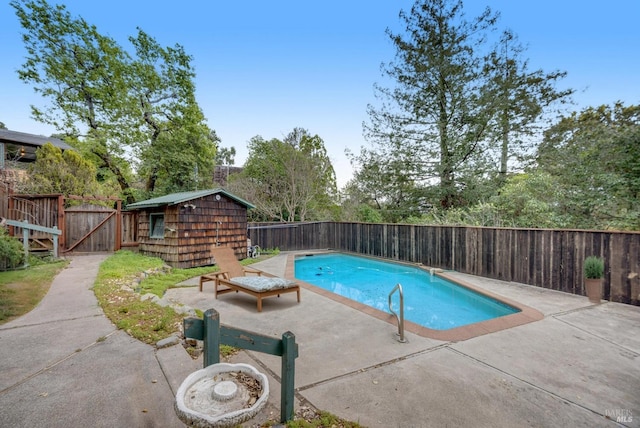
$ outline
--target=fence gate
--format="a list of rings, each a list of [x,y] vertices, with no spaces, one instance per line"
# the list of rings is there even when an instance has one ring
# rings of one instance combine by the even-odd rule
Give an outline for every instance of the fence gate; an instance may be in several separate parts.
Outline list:
[[[110,252],[137,245],[137,216],[131,212],[121,212],[121,200],[115,198],[67,197],[57,194],[52,195],[8,195],[4,218],[17,221],[27,221],[31,224],[47,227],[57,227],[62,232],[58,241],[59,254],[71,253]],[[29,234],[29,246],[32,251],[51,251],[53,244],[50,236],[33,229]],[[10,233],[19,238],[24,235],[20,227],[10,227]]]
[[[65,232],[65,247],[62,252],[108,252],[116,250],[119,237],[117,232],[120,228],[118,210],[102,206],[87,204],[67,208],[64,210]]]

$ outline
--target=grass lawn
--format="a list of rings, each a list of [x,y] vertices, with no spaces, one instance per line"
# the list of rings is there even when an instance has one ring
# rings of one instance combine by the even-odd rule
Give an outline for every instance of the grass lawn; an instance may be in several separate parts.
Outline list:
[[[140,300],[141,295],[149,293],[162,297],[166,290],[187,279],[217,270],[214,266],[190,269],[176,269],[167,267],[161,259],[124,250],[117,252],[104,261],[100,266],[97,279],[94,285],[94,292],[105,314],[118,328],[123,330],[133,337],[148,344],[154,344],[158,341],[180,331],[183,316],[175,312],[172,308],[159,306],[150,300]]]
[[[59,261],[51,263],[42,263],[23,269],[11,271],[0,272],[0,324],[4,324],[29,312],[38,304],[47,293],[54,278],[59,272],[67,266],[68,261]]]

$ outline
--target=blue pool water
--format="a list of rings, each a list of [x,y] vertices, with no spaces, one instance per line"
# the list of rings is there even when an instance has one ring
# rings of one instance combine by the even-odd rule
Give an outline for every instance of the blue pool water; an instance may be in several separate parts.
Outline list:
[[[349,255],[332,253],[298,257],[295,262],[295,277],[306,282],[388,313],[388,295],[396,284],[402,284],[404,299],[404,319],[428,328],[438,330],[446,330],[518,312],[515,308],[433,275],[421,269],[401,264],[381,261]],[[397,292],[393,299],[393,309],[398,314],[399,308]]]

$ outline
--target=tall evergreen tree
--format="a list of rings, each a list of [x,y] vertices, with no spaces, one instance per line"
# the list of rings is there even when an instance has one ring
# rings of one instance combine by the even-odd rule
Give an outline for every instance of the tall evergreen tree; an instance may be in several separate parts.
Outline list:
[[[129,38],[135,49],[135,60],[131,62],[130,84],[129,88],[133,99],[133,118],[141,120],[136,139],[133,144],[145,174],[145,189],[148,194],[165,193],[183,190],[193,190],[200,185],[210,185],[213,174],[216,146],[219,141],[217,135],[207,127],[204,116],[195,98],[195,72],[191,64],[192,57],[187,54],[182,46],[163,47],[157,41],[139,28],[137,35]]]
[[[565,77],[567,73],[558,70],[547,73],[540,69],[530,71],[528,60],[522,59],[525,49],[511,30],[505,30],[495,48],[489,55],[483,72],[491,78],[487,90],[488,100],[495,105],[491,131],[488,138],[498,147],[499,159],[499,178],[503,184],[509,171],[508,160],[514,158],[520,164],[528,158],[534,156],[535,145],[534,141],[539,141],[543,127],[543,115],[550,113],[550,108],[569,102],[574,89],[557,90],[555,84]]]
[[[401,11],[399,16],[405,30],[395,33],[388,29],[387,33],[396,49],[395,60],[382,65],[383,74],[388,78],[388,86],[376,85],[375,90],[379,103],[368,106],[369,120],[364,125],[365,138],[374,146],[351,158],[356,170],[379,170],[379,194],[385,207],[393,207],[399,198],[415,207],[439,206],[446,209],[486,200],[504,180],[509,168],[508,160],[512,158],[522,161],[526,155],[532,156],[536,143],[532,138],[540,131],[540,120],[554,103],[568,101],[573,90],[556,90],[555,85],[566,73],[558,71],[546,73],[541,70],[530,71],[528,61],[522,58],[524,51],[512,31],[505,31],[495,46],[491,47],[491,35],[496,29],[498,14],[487,8],[478,16],[470,20],[465,19],[462,0],[417,0],[409,12]],[[413,212],[393,209],[402,217],[417,215]],[[355,174],[366,178],[369,174]],[[376,165],[366,165],[373,160]]]
[[[428,185],[434,180],[438,182],[440,204],[445,207],[456,206],[459,185],[455,175],[460,166],[482,156],[483,140],[491,112],[485,97],[486,78],[483,74],[483,56],[477,52],[476,47],[485,43],[485,37],[495,24],[497,17],[489,8],[471,22],[464,19],[462,0],[417,0],[409,13],[401,10],[400,18],[405,26],[404,32],[395,34],[388,28],[387,33],[397,50],[395,60],[382,66],[383,73],[396,84],[390,88],[376,85],[375,90],[381,102],[379,106],[368,106],[370,120],[365,125],[365,135],[388,158],[398,158],[398,153],[394,145],[400,145],[400,150],[408,154],[400,157],[410,160],[405,169],[417,184]]]

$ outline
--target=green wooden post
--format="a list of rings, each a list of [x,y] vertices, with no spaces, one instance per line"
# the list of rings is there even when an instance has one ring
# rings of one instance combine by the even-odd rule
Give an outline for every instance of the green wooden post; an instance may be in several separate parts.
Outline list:
[[[204,338],[203,361],[204,368],[214,364],[220,363],[220,322],[219,313],[213,309],[209,309],[204,314],[204,330],[203,334]]]
[[[281,422],[284,423],[289,420],[293,420],[294,410],[295,359],[297,356],[297,348],[295,342],[295,335],[287,330],[282,337],[282,343],[283,347],[282,351],[281,388]]]
[[[58,234],[53,233],[53,256],[56,260],[58,257]],[[53,227],[54,230],[58,230],[56,226]]]
[[[29,231],[27,228],[23,228],[23,239],[24,261],[24,267],[28,267],[29,265]],[[27,219],[23,222],[28,224],[28,223]]]

